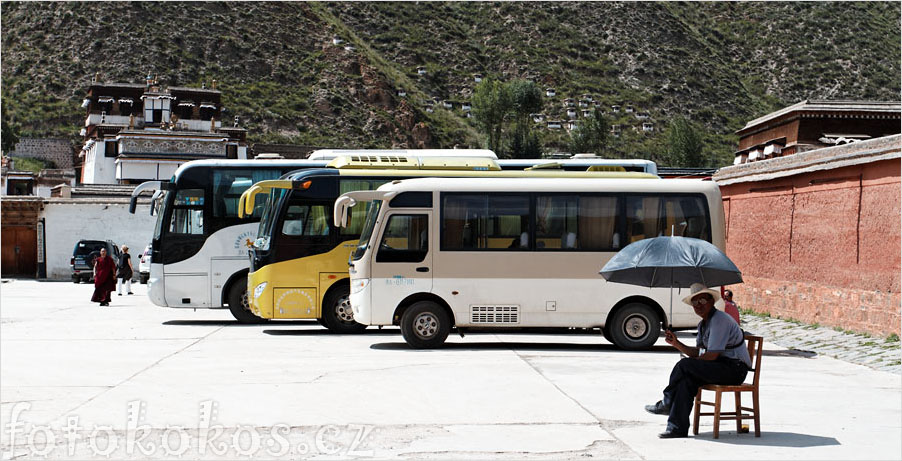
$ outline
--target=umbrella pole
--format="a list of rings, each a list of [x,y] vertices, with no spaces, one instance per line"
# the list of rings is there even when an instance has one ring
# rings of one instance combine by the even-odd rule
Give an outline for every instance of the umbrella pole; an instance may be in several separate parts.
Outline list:
[[[672,279],[673,281],[672,271],[671,273],[671,277],[670,296],[670,300],[669,307],[670,315],[668,319],[668,330],[672,330],[672,315],[673,291],[673,284]]]

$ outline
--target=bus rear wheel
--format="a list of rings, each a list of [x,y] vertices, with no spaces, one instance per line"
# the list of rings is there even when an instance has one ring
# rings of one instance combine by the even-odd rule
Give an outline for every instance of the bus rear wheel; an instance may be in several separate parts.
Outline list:
[[[656,312],[648,305],[641,303],[631,303],[624,306],[615,313],[611,319],[611,324],[606,326],[611,341],[619,348],[627,350],[641,350],[648,349],[654,345],[660,335],[660,319]]]
[[[321,323],[334,333],[346,334],[359,333],[366,329],[367,326],[356,322],[353,317],[353,312],[350,303],[348,286],[339,286],[330,291],[324,300],[323,305]]]
[[[430,301],[419,301],[410,306],[402,315],[400,323],[402,335],[409,346],[416,349],[424,349],[437,348],[443,345],[451,329],[451,321],[447,312],[437,303]]]
[[[265,322],[265,319],[257,316],[251,312],[248,304],[247,281],[246,276],[234,281],[229,290],[228,301],[229,310],[233,316],[239,323],[246,324],[256,324]]]

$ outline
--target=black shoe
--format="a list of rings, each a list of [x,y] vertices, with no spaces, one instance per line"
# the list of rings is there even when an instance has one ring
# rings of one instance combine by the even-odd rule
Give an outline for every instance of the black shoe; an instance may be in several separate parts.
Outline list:
[[[135,293],[131,292],[126,293],[129,295],[133,295]]]
[[[663,432],[659,434],[658,433],[658,437],[663,439],[678,438],[684,438],[688,437],[688,431],[685,432],[672,429],[668,429]]]
[[[122,296],[122,293],[118,293],[118,296]]]
[[[670,407],[664,405],[662,401],[658,401],[655,405],[646,405],[645,410],[650,413],[660,415],[670,415]]]
[[[100,306],[109,306],[109,303],[105,302],[102,302],[101,301]]]

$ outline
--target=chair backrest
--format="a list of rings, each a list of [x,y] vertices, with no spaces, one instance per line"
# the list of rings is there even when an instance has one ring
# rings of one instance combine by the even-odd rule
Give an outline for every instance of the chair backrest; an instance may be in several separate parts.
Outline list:
[[[745,334],[744,337],[747,343],[748,351],[750,357],[752,361],[752,366],[754,375],[753,382],[753,386],[757,388],[759,383],[761,364],[761,359],[763,347],[763,337],[749,334]]]

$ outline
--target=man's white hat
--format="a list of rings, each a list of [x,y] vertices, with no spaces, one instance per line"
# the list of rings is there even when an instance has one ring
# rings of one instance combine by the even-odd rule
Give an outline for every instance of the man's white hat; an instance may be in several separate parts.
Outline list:
[[[720,295],[719,291],[707,287],[701,283],[693,283],[690,288],[690,294],[682,299],[682,302],[686,304],[691,305],[691,300],[698,295],[705,293],[710,294],[714,300],[716,304],[720,299]]]

